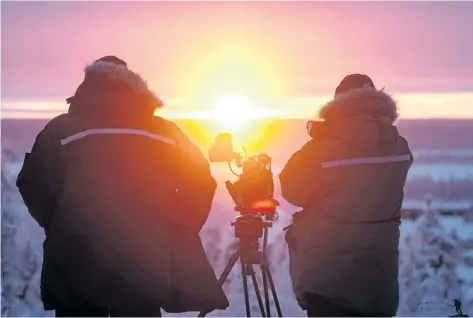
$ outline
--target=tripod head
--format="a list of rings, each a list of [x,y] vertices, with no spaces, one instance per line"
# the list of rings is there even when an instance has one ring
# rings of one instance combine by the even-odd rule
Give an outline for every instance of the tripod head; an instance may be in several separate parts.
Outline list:
[[[264,230],[272,227],[272,222],[264,221],[262,217],[258,215],[246,214],[248,215],[241,215],[236,217],[236,221],[231,223],[235,230],[235,237],[240,240],[240,243],[244,246],[257,249],[259,245],[258,240],[263,237]]]

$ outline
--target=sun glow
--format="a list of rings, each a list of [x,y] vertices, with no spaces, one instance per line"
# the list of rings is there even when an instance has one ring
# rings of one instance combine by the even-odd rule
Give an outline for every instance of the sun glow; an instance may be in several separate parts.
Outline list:
[[[197,134],[201,136],[210,136],[212,141],[216,134],[223,132],[228,132],[234,135],[235,141],[239,140],[246,145],[259,142],[264,136],[262,135],[264,126],[259,119],[267,120],[273,116],[274,110],[269,104],[271,100],[284,96],[286,86],[282,81],[285,77],[279,75],[282,70],[277,67],[281,64],[270,47],[266,47],[261,41],[252,42],[245,38],[245,42],[239,43],[234,38],[225,35],[226,40],[201,46],[203,50],[194,52],[194,57],[189,64],[181,64],[183,75],[181,84],[189,105],[188,111],[192,111],[192,116],[202,118],[202,126]]]
[[[221,128],[225,128],[233,131],[241,129],[246,124],[254,119],[264,117],[264,112],[254,106],[254,102],[249,97],[242,95],[236,94],[234,95],[227,95],[223,96],[217,100],[215,107],[211,112],[211,116]]]

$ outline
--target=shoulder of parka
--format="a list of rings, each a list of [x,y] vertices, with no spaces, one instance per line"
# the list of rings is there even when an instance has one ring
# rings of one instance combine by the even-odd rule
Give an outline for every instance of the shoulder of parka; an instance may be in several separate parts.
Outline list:
[[[158,130],[163,133],[168,137],[174,140],[175,144],[177,145],[182,143],[187,144],[191,142],[190,139],[184,131],[174,122],[163,118],[156,115],[153,119],[153,126]]]
[[[302,150],[308,155],[314,164],[319,163],[324,160],[324,152],[326,147],[327,149],[327,144],[331,144],[329,143],[333,141],[329,138],[315,138],[317,139],[312,139],[307,142],[301,149]]]
[[[40,133],[46,132],[50,134],[56,134],[62,132],[64,126],[67,125],[68,120],[70,116],[68,113],[64,113],[55,117],[46,123],[45,127],[43,129]]]
[[[36,143],[40,141],[48,141],[52,142],[56,141],[60,142],[61,139],[66,132],[67,131],[63,128],[67,126],[68,118],[68,113],[62,114],[54,118],[47,122],[43,129],[37,134],[35,142]]]

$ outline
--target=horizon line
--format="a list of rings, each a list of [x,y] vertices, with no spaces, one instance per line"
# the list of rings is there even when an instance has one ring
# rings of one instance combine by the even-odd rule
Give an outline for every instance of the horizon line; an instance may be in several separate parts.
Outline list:
[[[390,94],[398,103],[400,119],[462,119],[473,118],[473,91],[459,92],[405,93]],[[329,95],[301,95],[276,98],[251,98],[255,110],[254,119],[264,118],[269,119],[305,119],[318,118],[317,113],[322,106],[334,98]],[[26,98],[22,99],[14,98],[1,98],[1,118],[27,118],[31,119],[38,118],[52,118],[68,111],[68,106],[65,99],[53,98],[48,99],[44,98]],[[213,119],[213,112],[216,106],[214,98],[194,100],[187,96],[177,97],[163,98],[165,106],[157,110],[155,114],[174,119]]]
[[[408,120],[416,121],[427,120],[446,120],[457,121],[461,120],[466,121],[473,121],[473,114],[471,117],[461,116],[451,116],[400,116],[396,121],[396,122]],[[30,116],[30,114],[18,115],[20,114],[10,114],[6,115],[2,112],[0,120],[50,120],[58,116],[68,112],[58,113],[53,113],[43,114],[39,116]],[[309,120],[316,119],[315,117],[293,116],[266,116],[264,117],[256,118],[252,118],[248,120],[248,122],[267,121],[301,120]],[[165,119],[171,120],[200,121],[214,121],[218,119],[210,117],[202,117],[180,116],[172,116],[160,114],[159,111],[153,116],[161,117]]]

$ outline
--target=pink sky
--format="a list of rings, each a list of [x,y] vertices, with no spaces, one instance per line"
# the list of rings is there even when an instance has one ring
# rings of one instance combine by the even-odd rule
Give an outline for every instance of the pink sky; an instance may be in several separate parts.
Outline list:
[[[369,74],[379,86],[385,86],[392,92],[430,93],[473,92],[473,2],[357,2],[353,3],[303,2],[34,2],[2,2],[2,99],[39,100],[61,99],[72,95],[83,77],[82,70],[85,64],[105,55],[114,54],[126,60],[130,66],[148,78],[154,89],[166,98],[186,97],[190,90],[207,92],[219,79],[207,83],[205,77],[198,77],[212,67],[212,59],[221,51],[232,46],[242,48],[257,63],[264,64],[265,80],[283,95],[277,97],[330,95],[343,76],[354,71]],[[250,64],[241,66],[250,78],[254,71]]]

